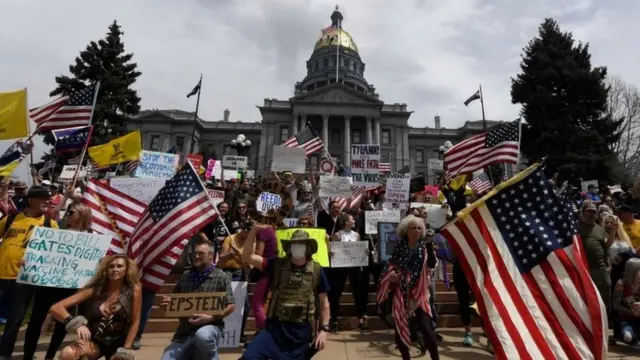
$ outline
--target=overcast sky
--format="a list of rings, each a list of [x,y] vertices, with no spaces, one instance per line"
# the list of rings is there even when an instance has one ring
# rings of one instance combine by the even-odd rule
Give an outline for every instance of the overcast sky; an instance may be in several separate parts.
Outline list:
[[[0,44],[2,49],[0,79],[0,88],[8,90],[28,86],[30,106],[35,106],[47,101],[55,76],[68,73],[68,66],[89,41],[101,39],[115,18],[123,28],[126,50],[132,52],[142,74],[135,86],[142,101],[142,108],[176,108],[190,111],[195,108],[195,98],[184,98],[198,80],[200,73],[204,74],[200,116],[209,121],[220,120],[225,107],[231,109],[231,121],[260,121],[260,112],[254,107],[266,98],[286,99],[292,96],[293,85],[305,77],[305,64],[322,29],[330,24],[329,18],[336,0],[109,0],[65,0],[49,1],[2,1],[0,8]],[[593,65],[606,65],[610,72],[631,83],[640,84],[640,71],[637,66],[639,48],[632,30],[640,16],[640,1],[550,0],[407,0],[403,1],[349,0],[339,5],[344,17],[343,28],[351,33],[367,66],[365,78],[377,88],[381,99],[387,103],[404,102],[414,112],[409,122],[413,126],[433,126],[433,115],[441,114],[443,127],[458,127],[466,121],[481,119],[480,103],[476,101],[467,108],[461,103],[483,85],[487,118],[501,120],[517,119],[519,108],[510,102],[510,78],[518,73],[521,51],[545,17],[555,17],[563,29],[572,31],[578,40],[590,42]]]

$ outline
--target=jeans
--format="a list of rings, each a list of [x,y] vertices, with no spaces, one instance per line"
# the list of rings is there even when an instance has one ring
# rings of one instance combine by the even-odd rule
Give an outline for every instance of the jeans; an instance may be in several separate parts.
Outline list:
[[[139,328],[138,332],[136,336],[136,341],[140,340],[145,328],[146,324],[148,321],[153,305],[154,299],[156,295],[156,292],[152,290],[142,287],[141,311],[140,316]]]
[[[223,332],[217,326],[211,325],[207,325],[197,330],[194,335],[189,337],[183,342],[172,342],[164,351],[161,360],[218,360],[218,342]]]
[[[22,284],[16,283],[15,280],[0,280],[0,298],[4,292],[11,295],[10,310],[7,319],[2,337],[0,341],[0,356],[11,358],[20,328],[37,287],[32,285]]]
[[[233,281],[248,281],[244,269],[238,269],[226,268],[228,269],[223,269],[223,271],[230,274]],[[247,320],[249,313],[249,298],[248,294],[245,298],[244,308],[240,333],[242,338],[244,335],[244,331]]]

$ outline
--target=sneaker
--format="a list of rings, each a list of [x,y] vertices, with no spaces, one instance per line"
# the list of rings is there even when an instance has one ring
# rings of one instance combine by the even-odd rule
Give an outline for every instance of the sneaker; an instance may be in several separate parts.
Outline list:
[[[463,340],[462,345],[469,347],[473,345],[473,340],[471,332],[465,332]]]
[[[330,324],[329,325],[331,334],[332,333],[337,333],[338,331],[338,323],[337,319],[334,319],[330,320]]]
[[[141,342],[142,341],[138,339],[136,340],[135,340],[132,346],[132,347],[134,350],[138,350],[142,347]]]

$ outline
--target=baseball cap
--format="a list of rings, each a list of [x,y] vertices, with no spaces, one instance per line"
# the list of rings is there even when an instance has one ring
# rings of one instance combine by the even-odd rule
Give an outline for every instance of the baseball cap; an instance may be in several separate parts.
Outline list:
[[[51,195],[48,189],[44,187],[40,186],[33,186],[28,190],[27,194],[27,198],[49,198]]]
[[[24,189],[28,188],[28,186],[25,182],[19,181],[14,183],[14,188],[17,189]]]
[[[51,186],[51,182],[48,180],[43,180],[41,183],[41,185],[46,186]]]

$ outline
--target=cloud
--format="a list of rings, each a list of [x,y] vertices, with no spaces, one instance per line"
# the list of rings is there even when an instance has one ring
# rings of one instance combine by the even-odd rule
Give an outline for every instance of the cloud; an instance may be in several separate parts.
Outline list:
[[[68,66],[89,41],[101,39],[115,18],[123,28],[125,45],[143,73],[135,85],[142,99],[142,108],[174,108],[189,110],[195,109],[195,98],[185,98],[203,72],[204,78],[200,115],[207,120],[220,120],[225,107],[231,109],[231,121],[260,121],[260,115],[255,106],[265,98],[290,98],[294,84],[305,77],[305,64],[322,29],[329,24],[335,2],[327,0],[215,0],[190,0],[178,2],[167,0],[113,0],[108,2],[71,0],[56,2],[24,0],[5,3],[0,14],[3,70],[0,74],[0,84],[7,89],[29,86],[31,106],[44,103],[54,86],[54,76],[68,72]],[[351,0],[342,7],[344,29],[351,33],[367,66],[365,76],[376,87],[381,99],[389,103],[405,102],[414,113],[409,121],[412,126],[433,126],[433,115],[441,114],[444,127],[456,127],[481,117],[480,104],[475,102],[466,107],[461,103],[482,85],[485,98],[486,114],[489,119],[511,120],[517,117],[519,108],[510,102],[510,79],[519,72],[519,58],[529,39],[537,34],[537,26],[547,17],[556,17],[564,31],[574,31],[576,39],[590,43],[594,65],[607,65],[611,73],[619,75],[628,82],[640,84],[640,73],[633,62],[638,56],[632,30],[640,13],[640,3],[627,0],[604,3],[591,0],[452,0],[448,1],[424,0],[393,2],[378,0]]]

